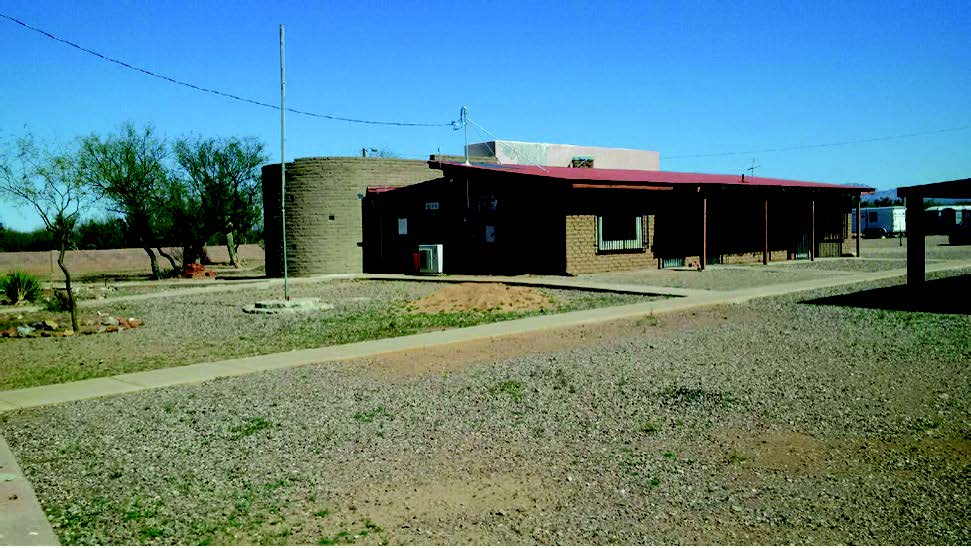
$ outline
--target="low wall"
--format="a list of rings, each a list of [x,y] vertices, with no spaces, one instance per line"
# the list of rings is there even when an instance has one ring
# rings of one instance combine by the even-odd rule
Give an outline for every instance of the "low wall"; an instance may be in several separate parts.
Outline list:
[[[91,250],[74,250],[66,252],[65,263],[72,274],[120,272],[129,273],[141,271],[151,273],[150,261],[146,252],[140,248],[127,248],[125,249]],[[36,276],[49,277],[52,269],[56,280],[63,277],[56,262],[58,251],[41,251],[39,252],[14,252],[0,253],[0,274],[15,271],[25,271]],[[264,259],[264,250],[255,244],[246,244],[239,247],[239,257],[244,262],[255,262],[262,263]],[[206,250],[211,261],[217,263],[228,263],[228,252],[225,246],[208,246]],[[166,252],[178,257],[179,248],[163,248]],[[169,262],[160,256],[159,263],[162,268],[169,268]]]

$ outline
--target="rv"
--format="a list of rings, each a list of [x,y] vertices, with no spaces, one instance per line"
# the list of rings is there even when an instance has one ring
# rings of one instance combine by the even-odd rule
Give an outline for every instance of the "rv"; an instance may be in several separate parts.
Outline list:
[[[861,208],[862,236],[869,238],[878,238],[898,235],[906,232],[906,208],[902,206],[890,206],[886,207],[879,207]],[[857,231],[857,218],[853,215],[852,225],[854,234]]]
[[[925,228],[928,234],[949,234],[955,227],[964,223],[971,223],[971,205],[954,205],[931,206],[924,210]]]

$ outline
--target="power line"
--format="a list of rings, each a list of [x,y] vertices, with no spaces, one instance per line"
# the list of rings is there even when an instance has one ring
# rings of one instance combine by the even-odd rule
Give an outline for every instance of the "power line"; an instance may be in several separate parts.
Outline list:
[[[154,72],[102,54],[65,39],[59,37],[1,12],[0,17],[8,20],[27,29],[101,59],[164,81],[196,90],[263,107],[280,110],[279,106],[221,91],[196,85]],[[336,121],[364,124],[411,127],[457,127],[457,121],[445,123],[418,123],[377,121],[336,116],[286,108],[287,112]]]
[[[831,147],[908,138],[913,137],[960,131],[971,129],[971,125],[963,126],[897,135],[819,144],[812,144],[744,151],[697,154],[688,154],[665,156],[661,157],[666,160],[676,159],[695,158],[718,157],[741,155],[802,150]]]

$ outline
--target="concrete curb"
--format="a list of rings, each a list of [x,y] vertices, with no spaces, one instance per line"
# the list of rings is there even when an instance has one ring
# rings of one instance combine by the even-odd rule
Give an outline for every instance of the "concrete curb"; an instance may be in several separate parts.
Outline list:
[[[30,482],[25,478],[4,438],[0,435],[0,545],[59,545],[59,541],[48,521],[37,499]]]

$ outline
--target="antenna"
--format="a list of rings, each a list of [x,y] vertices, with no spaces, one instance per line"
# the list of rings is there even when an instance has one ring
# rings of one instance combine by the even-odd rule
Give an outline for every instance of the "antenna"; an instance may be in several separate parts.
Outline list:
[[[756,159],[754,158],[753,157],[750,167],[746,168],[746,171],[749,171],[750,175],[750,176],[754,177],[755,175],[755,170],[761,166],[756,164]]]

